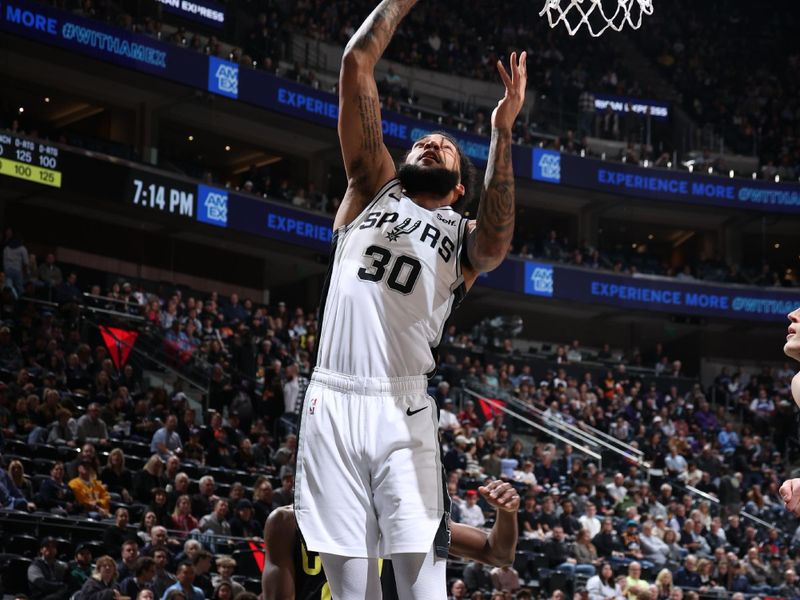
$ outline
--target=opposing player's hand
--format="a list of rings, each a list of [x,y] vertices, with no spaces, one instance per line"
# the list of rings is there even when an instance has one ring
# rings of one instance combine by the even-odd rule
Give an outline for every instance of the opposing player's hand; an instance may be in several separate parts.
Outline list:
[[[497,480],[491,482],[487,485],[478,487],[479,493],[485,498],[490,505],[499,510],[516,513],[520,505],[520,496],[514,487],[510,484],[503,481]]]
[[[785,504],[786,509],[796,515],[800,516],[800,478],[786,480],[780,488],[780,494]]]
[[[503,129],[511,129],[524,103],[527,80],[527,53],[523,51],[518,60],[517,53],[513,52],[510,58],[510,75],[499,59],[497,63],[497,68],[505,88],[505,95],[498,103],[492,114],[491,122],[493,127]]]

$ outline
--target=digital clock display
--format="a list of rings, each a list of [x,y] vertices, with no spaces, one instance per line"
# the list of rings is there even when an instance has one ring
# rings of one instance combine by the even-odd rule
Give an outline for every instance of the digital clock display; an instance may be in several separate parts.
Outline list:
[[[194,218],[197,186],[190,183],[183,182],[138,170],[134,170],[130,174],[126,188],[126,201],[134,205],[166,214]]]
[[[59,168],[59,149],[49,144],[3,132],[0,132],[0,174],[25,180],[44,185],[61,188],[62,174]]]

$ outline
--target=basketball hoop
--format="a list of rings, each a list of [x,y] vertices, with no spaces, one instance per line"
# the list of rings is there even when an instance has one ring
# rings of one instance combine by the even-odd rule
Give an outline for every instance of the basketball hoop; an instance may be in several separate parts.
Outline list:
[[[545,5],[539,16],[547,15],[550,27],[555,28],[558,24],[563,22],[568,32],[572,37],[584,24],[591,36],[598,37],[610,28],[618,32],[622,30],[626,25],[633,29],[637,29],[641,26],[644,15],[653,15],[653,0],[607,0],[607,4],[616,3],[616,9],[611,15],[611,10],[604,9],[602,0],[545,0]]]

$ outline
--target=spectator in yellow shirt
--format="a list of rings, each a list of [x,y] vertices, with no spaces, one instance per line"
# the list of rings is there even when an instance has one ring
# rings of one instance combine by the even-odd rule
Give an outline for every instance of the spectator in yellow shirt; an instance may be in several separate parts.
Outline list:
[[[77,504],[82,508],[84,512],[93,513],[97,513],[104,518],[109,516],[110,500],[109,494],[104,485],[95,476],[91,461],[81,461],[78,466],[78,476],[68,482],[68,486],[73,492]]]

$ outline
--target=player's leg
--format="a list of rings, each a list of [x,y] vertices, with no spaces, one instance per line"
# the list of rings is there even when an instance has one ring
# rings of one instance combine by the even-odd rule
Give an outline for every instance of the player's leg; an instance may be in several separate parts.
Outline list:
[[[321,553],[320,556],[325,574],[330,587],[333,600],[382,600],[382,593],[377,559],[344,557],[332,554]]]
[[[398,553],[391,556],[396,581],[399,600],[443,600],[447,599],[446,580],[446,558],[438,558],[433,545],[427,554],[417,553]]]

